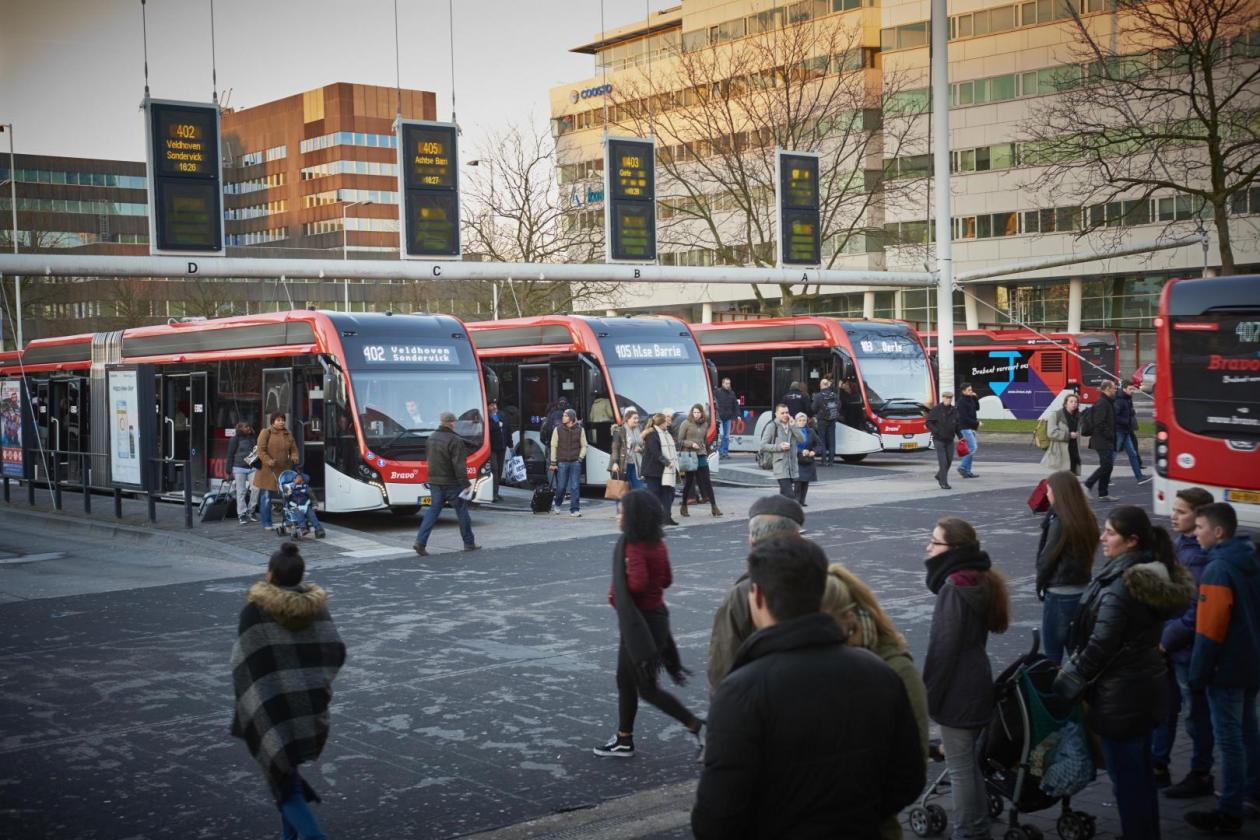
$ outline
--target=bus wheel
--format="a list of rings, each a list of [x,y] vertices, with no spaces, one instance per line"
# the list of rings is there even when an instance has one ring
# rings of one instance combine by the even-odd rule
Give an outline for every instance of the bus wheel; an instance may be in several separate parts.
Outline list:
[[[859,463],[867,457],[866,452],[861,454],[841,455],[841,459],[846,463],[854,464]]]
[[[389,508],[391,515],[401,518],[415,516],[420,510],[419,506],[411,506],[392,506]]]

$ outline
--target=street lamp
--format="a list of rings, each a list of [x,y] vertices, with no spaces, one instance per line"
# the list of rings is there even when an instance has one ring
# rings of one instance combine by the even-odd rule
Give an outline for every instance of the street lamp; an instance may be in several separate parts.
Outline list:
[[[0,132],[8,132],[9,137],[10,155],[9,180],[11,196],[11,212],[12,216],[11,241],[14,255],[19,253],[16,193],[16,175],[14,145],[14,132],[12,123],[0,124]],[[20,277],[14,275],[15,295],[15,321],[16,325],[15,336],[16,340],[15,349],[22,350],[23,342],[22,311],[21,298]]]
[[[373,204],[373,200],[363,200],[346,204],[343,204],[342,215],[343,249],[343,261],[348,260],[348,253],[347,244],[348,240],[347,233],[347,213],[349,209],[356,206]],[[349,282],[349,277],[343,278],[344,286],[344,311],[350,312]]]

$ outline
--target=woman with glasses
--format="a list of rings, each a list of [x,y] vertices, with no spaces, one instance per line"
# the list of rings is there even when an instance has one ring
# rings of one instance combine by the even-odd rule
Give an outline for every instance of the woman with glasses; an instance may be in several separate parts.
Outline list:
[[[954,840],[990,837],[988,801],[977,752],[977,740],[994,713],[993,678],[986,648],[989,632],[1004,633],[1009,624],[1010,602],[1005,576],[993,569],[989,556],[983,551],[973,526],[961,519],[950,517],[938,520],[927,545],[927,587],[936,596],[923,675],[928,695],[929,716],[939,724],[950,779],[954,813]]]

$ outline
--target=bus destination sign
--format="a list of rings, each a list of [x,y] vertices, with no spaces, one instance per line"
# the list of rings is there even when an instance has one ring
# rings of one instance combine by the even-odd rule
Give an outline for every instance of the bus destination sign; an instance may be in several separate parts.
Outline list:
[[[819,178],[819,158],[816,154],[778,151],[779,234],[780,262],[785,265],[818,266],[821,261]]]
[[[456,135],[453,127],[409,124],[404,126],[406,189],[442,189],[451,190],[456,189],[455,162]]]
[[[455,124],[420,121],[400,121],[398,127],[399,173],[405,221],[401,228],[402,252],[405,257],[435,258],[451,258],[460,256],[458,160],[458,133]]]
[[[607,227],[608,257],[609,261],[652,262],[656,260],[655,199],[655,158],[654,141],[634,138],[609,138],[606,143],[605,156],[605,170],[607,177],[606,223]]]
[[[150,174],[151,238],[154,252],[201,253],[220,253],[223,247],[222,192],[221,183],[219,113],[217,105],[149,100],[147,104],[148,119]]]

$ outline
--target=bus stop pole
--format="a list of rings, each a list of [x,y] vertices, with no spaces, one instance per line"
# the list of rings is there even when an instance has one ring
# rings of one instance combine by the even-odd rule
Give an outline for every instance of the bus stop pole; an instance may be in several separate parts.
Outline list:
[[[936,342],[938,355],[939,391],[954,389],[953,289],[952,239],[950,180],[950,143],[948,57],[948,21],[947,0],[931,0],[931,95],[935,202],[935,223],[938,321]]]
[[[91,510],[91,499],[89,477],[89,460],[86,453],[80,452],[80,468],[82,485],[84,514],[90,514]]]
[[[192,484],[191,467],[191,462],[185,462],[183,473],[184,497],[184,511],[185,527],[189,529],[193,528]]]
[[[52,462],[51,487],[54,510],[59,512],[63,510],[62,503],[62,495],[60,483],[60,451],[54,449],[52,452]]]
[[[120,487],[115,486],[113,489],[114,511],[114,515],[116,519],[122,519],[122,491]]]

